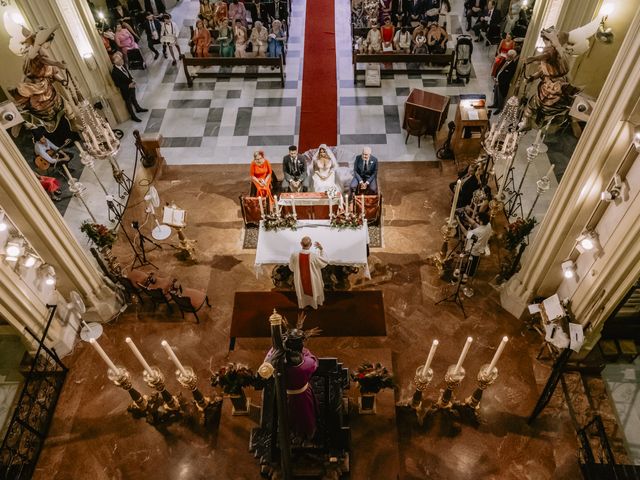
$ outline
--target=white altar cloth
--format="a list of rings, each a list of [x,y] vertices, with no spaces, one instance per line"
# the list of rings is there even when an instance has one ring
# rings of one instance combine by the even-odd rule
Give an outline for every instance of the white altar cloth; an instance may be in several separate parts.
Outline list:
[[[256,274],[259,274],[260,266],[273,264],[277,265],[288,264],[291,253],[299,249],[301,239],[305,236],[309,236],[313,242],[320,242],[323,247],[325,257],[331,265],[350,265],[362,267],[366,278],[370,278],[367,255],[367,246],[369,239],[366,221],[360,229],[344,229],[330,228],[330,220],[299,220],[297,230],[281,229],[274,231],[265,231],[262,221],[260,225],[255,262]]]

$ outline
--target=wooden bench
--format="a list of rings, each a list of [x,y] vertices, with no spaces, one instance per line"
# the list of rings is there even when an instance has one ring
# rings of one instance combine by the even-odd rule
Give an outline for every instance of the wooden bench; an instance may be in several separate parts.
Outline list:
[[[194,78],[198,77],[207,78],[224,78],[235,77],[250,78],[262,76],[269,77],[280,77],[281,81],[281,85],[284,89],[285,83],[285,78],[283,58],[255,57],[238,58],[234,57],[213,57],[203,58],[185,57],[183,60],[184,71],[188,86],[192,88]],[[192,74],[189,71],[189,66],[205,68],[214,66],[223,67],[256,66],[274,67],[276,71],[259,72],[259,70],[253,73],[226,71],[202,71]]]
[[[358,75],[365,73],[365,69],[358,69],[358,64],[376,63],[385,64],[407,64],[407,68],[401,69],[392,67],[382,69],[381,73],[389,72],[393,74],[397,73],[408,74],[420,74],[430,70],[422,65],[433,64],[444,67],[448,66],[447,83],[451,83],[455,55],[453,50],[447,50],[446,54],[403,54],[397,53],[375,54],[365,54],[353,52],[353,70],[354,84],[357,84],[358,79]]]

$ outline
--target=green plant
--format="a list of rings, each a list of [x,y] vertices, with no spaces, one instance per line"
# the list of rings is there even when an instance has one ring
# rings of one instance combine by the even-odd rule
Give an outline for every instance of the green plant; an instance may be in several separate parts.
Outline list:
[[[531,232],[537,223],[535,216],[525,220],[519,217],[516,220],[508,224],[503,238],[505,247],[505,248],[513,253]]]
[[[358,384],[361,394],[367,394],[376,393],[385,388],[393,388],[393,380],[387,369],[379,363],[374,364],[367,362],[363,362],[356,370],[355,372],[351,373],[351,378]]]
[[[89,221],[86,221],[82,223],[80,230],[99,248],[112,247],[116,240],[116,234],[105,226],[101,224],[93,223]]]
[[[255,379],[254,373],[248,366],[237,363],[230,363],[218,369],[211,377],[211,385],[215,387],[219,386],[225,394],[234,395],[238,395],[242,393],[242,389],[245,387],[254,385]]]

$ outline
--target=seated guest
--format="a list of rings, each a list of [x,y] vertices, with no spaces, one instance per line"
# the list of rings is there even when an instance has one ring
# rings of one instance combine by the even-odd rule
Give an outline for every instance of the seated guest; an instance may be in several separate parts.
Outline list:
[[[244,3],[237,0],[231,0],[228,10],[228,18],[233,21],[240,20],[243,26],[246,27],[247,25],[246,21],[247,11]]]
[[[254,54],[257,57],[265,57],[267,48],[268,38],[269,34],[267,28],[263,26],[262,22],[257,21],[251,31],[250,35],[249,40],[252,45]]]
[[[289,153],[283,157],[283,165],[284,179],[282,182],[282,187],[284,191],[299,192],[306,192],[308,189],[308,179],[306,158],[298,154],[296,146],[293,145],[289,147]]]
[[[113,24],[117,24],[120,23],[133,35],[136,42],[140,41],[138,34],[135,30],[132,25],[135,25],[135,21],[132,18],[127,7],[118,3],[111,11],[111,13]]]
[[[473,18],[478,18],[482,16],[486,5],[486,0],[467,0],[464,5],[466,14],[467,24],[467,31],[471,30],[472,25],[471,24]]]
[[[322,144],[314,155],[312,161],[314,172],[312,176],[313,192],[324,192],[332,190],[342,191],[336,176],[337,161],[332,151],[324,144]]]
[[[515,49],[515,42],[512,38],[511,33],[506,33],[504,37],[500,43],[498,48],[498,52],[496,56],[493,64],[491,76],[494,78],[496,77],[497,73],[506,60],[508,51]]]
[[[255,3],[260,3],[252,0],[245,0],[243,3],[247,12],[248,12],[250,19],[249,23],[252,25],[259,19],[258,8],[257,4]]]
[[[416,37],[415,35],[414,41],[414,45],[412,53],[415,54],[428,54],[428,48],[426,43],[427,41],[426,37],[421,30]]]
[[[213,19],[213,7],[210,2],[210,0],[200,0],[200,7],[199,14],[203,16],[210,24],[213,27],[215,27]]]
[[[393,52],[393,44],[392,44],[394,36],[395,30],[389,17],[385,17],[384,24],[381,28],[382,50],[385,52]]]
[[[273,202],[272,186],[273,184],[273,173],[272,168],[268,160],[266,159],[262,150],[254,151],[252,163],[251,161],[250,174],[252,183],[251,186],[251,196],[267,197]]]
[[[489,0],[489,1],[483,15],[476,23],[473,28],[473,30],[477,38],[474,40],[478,43],[481,39],[480,36],[480,32],[486,32],[490,28],[499,28],[501,20],[501,15],[499,10],[495,6],[495,1]]]
[[[164,14],[161,31],[161,35],[162,49],[164,58],[167,58],[167,48],[172,58],[172,65],[176,65],[176,58],[174,52],[174,46],[177,51],[179,60],[183,58],[179,44],[178,46],[177,40],[179,33],[179,29],[176,23],[172,19],[171,14]]]
[[[193,42],[194,50],[194,57],[204,58],[209,57],[209,48],[211,44],[211,35],[209,31],[205,26],[203,20],[198,20],[194,32],[193,36],[191,40]]]
[[[53,166],[59,163],[64,164],[68,164],[72,158],[72,156],[60,148],[59,148],[45,136],[45,128],[37,128],[32,132],[34,144],[34,152],[36,156],[36,166],[42,170],[46,170],[39,167],[46,165]]]
[[[440,4],[439,0],[425,0],[425,7],[424,20],[428,22],[428,23],[437,22],[439,18]]]
[[[408,0],[409,4],[408,9],[408,20],[407,24],[410,26],[420,22],[426,10],[427,3],[423,0]]]
[[[378,26],[374,23],[367,34],[366,40],[367,48],[369,54],[380,53],[382,49],[382,37]]]
[[[423,35],[426,39],[426,35],[428,28],[427,24],[425,21],[421,21],[419,25],[414,28],[412,34],[412,39],[415,44],[416,39],[419,35]]]
[[[111,28],[109,27],[105,29],[101,35],[101,38],[105,47],[105,48],[110,56],[114,53],[119,51],[118,46],[115,40],[115,35]]]
[[[401,53],[409,54],[411,45],[411,34],[407,27],[403,27],[396,32],[394,39],[394,44],[395,50]]]
[[[271,32],[268,37],[268,47],[267,52],[269,57],[274,57],[276,58],[282,56],[284,48],[284,44],[286,40],[286,35],[282,27],[282,22],[279,20],[273,20],[271,30]]]
[[[393,9],[394,0],[379,0],[380,5],[379,10],[379,16],[378,21],[383,24],[386,18],[390,18],[394,14]]]
[[[226,21],[229,16],[228,7],[227,3],[221,0],[215,2],[213,9],[213,21],[215,27]]]
[[[233,35],[233,25],[231,21],[229,21],[225,24],[223,24],[218,27],[218,34],[217,41],[220,47],[220,55],[223,57],[233,57],[235,53],[235,47]]]
[[[441,26],[435,22],[431,24],[426,35],[427,42],[427,46],[429,53],[434,54],[442,54],[446,53],[448,37],[446,30]]]
[[[446,29],[447,21],[447,17],[451,10],[451,6],[449,0],[442,0],[440,5],[438,19],[438,24]]]
[[[248,38],[246,28],[242,24],[241,20],[236,20],[235,25],[233,31],[233,36],[235,48],[235,57],[240,58],[246,57],[246,46]]]
[[[350,188],[352,194],[378,194],[377,181],[377,177],[378,161],[376,157],[371,155],[371,147],[365,147],[362,152],[362,154],[357,156],[354,165],[354,177],[351,183]]]
[[[118,23],[116,27],[115,36],[115,41],[121,52],[123,56],[125,64],[128,66],[128,57],[127,53],[129,50],[140,49],[134,38],[132,34],[127,29],[123,27],[122,23]]]
[[[48,176],[42,175],[36,173],[36,177],[37,177],[41,185],[53,201],[61,201],[61,187],[60,183],[56,178]]]

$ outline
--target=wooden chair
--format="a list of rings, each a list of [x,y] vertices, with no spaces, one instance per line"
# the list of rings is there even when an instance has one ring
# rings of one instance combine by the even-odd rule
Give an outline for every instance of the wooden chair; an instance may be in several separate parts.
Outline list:
[[[117,282],[123,287],[125,294],[127,298],[127,303],[132,303],[131,301],[134,296],[137,297],[140,303],[144,305],[144,302],[141,293],[142,293],[141,289],[134,284],[129,278],[123,276],[117,277]]]
[[[427,125],[420,120],[412,117],[407,118],[406,126],[407,134],[405,140],[405,144],[407,143],[409,136],[417,136],[418,140],[418,147],[420,148],[421,137],[427,133]]]
[[[141,290],[151,301],[155,310],[159,304],[166,304],[169,311],[171,312],[172,310],[171,304],[169,303],[169,299],[162,288],[149,288],[143,285],[138,284]]]
[[[177,304],[183,319],[185,312],[193,314],[196,319],[196,323],[200,323],[197,313],[205,304],[209,307],[211,307],[208,297],[205,293],[199,290],[188,288],[183,290],[181,286],[178,291],[174,290],[170,291],[171,299]]]

